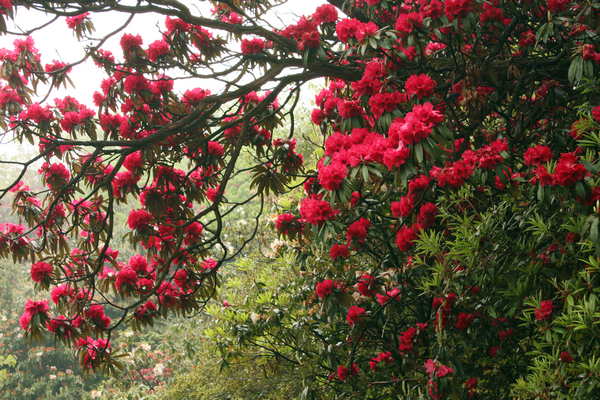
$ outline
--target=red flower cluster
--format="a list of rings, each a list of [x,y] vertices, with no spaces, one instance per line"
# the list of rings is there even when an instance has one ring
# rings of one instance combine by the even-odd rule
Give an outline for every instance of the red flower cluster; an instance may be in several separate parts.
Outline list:
[[[370,367],[373,371],[375,371],[379,363],[384,362],[388,364],[392,363],[394,359],[392,357],[391,352],[382,352],[375,358],[371,359],[369,363]]]
[[[144,230],[149,227],[149,223],[152,218],[150,214],[144,209],[138,210],[132,210],[129,215],[127,222],[130,229],[139,231]]]
[[[552,153],[549,147],[540,144],[535,147],[531,147],[525,152],[524,156],[524,160],[526,165],[539,165],[546,162],[550,161],[552,158]]]
[[[332,260],[334,260],[339,257],[345,258],[345,259],[349,258],[350,255],[348,247],[346,245],[342,244],[341,245],[336,243],[331,248],[329,253]]]
[[[82,338],[77,339],[77,345],[80,351],[84,351],[85,355],[83,359],[83,363],[82,367],[91,369],[95,367],[100,364],[103,360],[103,354],[108,353],[108,349],[110,349],[110,343],[108,339],[99,339],[95,340],[88,336],[87,340]]]
[[[334,287],[334,282],[331,280],[327,279],[323,281],[318,283],[316,288],[316,292],[319,298],[323,298],[324,296],[329,295],[332,291]]]
[[[455,19],[462,20],[468,13],[472,11],[472,2],[469,0],[446,0],[444,3],[444,13],[448,18],[451,22]]]
[[[318,176],[319,184],[324,188],[331,191],[338,190],[341,184],[347,175],[347,166],[342,163],[338,162],[333,162],[328,165],[319,167],[319,172]]]
[[[476,388],[478,383],[478,379],[476,378],[470,378],[466,381],[465,386],[469,392],[469,397],[473,397],[474,395],[474,391]]]
[[[343,382],[347,380],[348,376],[348,375],[353,376],[355,376],[359,374],[359,370],[355,363],[354,365],[353,363],[352,367],[350,367],[346,368],[342,365],[339,366],[337,372],[338,378]]]
[[[404,353],[410,352],[412,349],[414,339],[417,335],[417,329],[413,327],[409,327],[406,331],[399,334],[399,340],[400,344],[399,346],[399,350]]]
[[[535,309],[535,317],[540,321],[550,320],[552,312],[554,306],[551,300],[542,300],[540,308]]]
[[[44,322],[48,317],[49,306],[47,301],[32,301],[29,299],[27,299],[24,312],[20,318],[20,325],[23,330],[29,330],[29,325],[32,317],[36,315],[41,315],[42,317],[40,322]]]
[[[563,153],[558,162],[554,172],[554,183],[561,186],[573,186],[577,182],[583,180],[587,173],[586,167],[579,163],[578,157],[573,153]]]
[[[368,297],[372,297],[376,293],[377,285],[375,281],[375,278],[370,275],[365,274],[358,280],[357,287],[358,291],[364,296]]]
[[[99,304],[93,304],[84,313],[86,318],[95,325],[99,327],[108,328],[112,319],[106,315],[103,306]]]
[[[120,44],[122,49],[125,55],[126,54],[137,48],[140,48],[143,43],[143,38],[139,35],[125,34],[121,37]]]
[[[159,58],[168,54],[170,50],[169,44],[163,40],[157,40],[149,45],[148,54],[148,59],[153,62],[156,62]]]
[[[561,362],[566,363],[571,363],[573,362],[573,358],[570,352],[566,351],[564,351],[560,353],[559,358]]]
[[[65,165],[61,163],[54,163],[51,165],[45,161],[42,166],[38,171],[42,175],[43,175],[48,187],[53,189],[64,186],[68,182],[70,178],[70,173],[67,169]]]
[[[241,48],[242,54],[247,55],[255,54],[259,53],[263,51],[265,47],[265,43],[262,39],[258,38],[254,38],[250,40],[246,39],[242,39]]]
[[[351,19],[346,18],[339,21],[336,27],[336,33],[341,42],[348,43],[351,38],[356,38],[357,41],[361,42],[367,37],[373,36],[379,28],[372,22],[363,23],[356,19],[355,18]]]
[[[194,104],[199,102],[211,94],[210,90],[206,90],[199,88],[190,89],[185,92],[181,102],[188,105],[188,109]]]
[[[407,227],[403,227],[397,232],[396,239],[396,243],[398,247],[401,251],[407,252],[413,244],[417,237],[417,232],[413,228]]]
[[[398,17],[395,24],[395,29],[403,35],[400,36],[404,37],[413,31],[415,27],[421,28],[423,24],[423,17],[422,13],[412,12],[408,13],[401,13]]]
[[[463,312],[459,314],[457,319],[456,328],[462,331],[465,331],[472,322],[474,321],[475,315],[471,314],[468,314]]]
[[[453,369],[432,360],[433,359],[427,359],[429,360],[425,363],[426,371],[431,377],[435,372],[435,376],[440,377],[444,377],[453,373]]]
[[[50,277],[53,271],[53,266],[49,263],[40,261],[34,264],[33,264],[30,271],[33,281],[38,283]]]
[[[388,133],[391,140],[403,142],[406,146],[413,144],[419,143],[429,137],[433,127],[443,120],[443,115],[433,109],[433,105],[428,102],[421,105],[416,105],[411,112],[408,113],[405,118],[397,118],[391,125]]]
[[[55,120],[51,109],[49,105],[44,106],[43,109],[37,102],[28,106],[27,111],[22,111],[19,116],[21,120],[32,120],[35,124],[39,124]]]
[[[565,11],[567,7],[571,2],[571,0],[548,0],[547,5],[548,3],[548,10],[551,12],[558,12]]]
[[[71,17],[67,17],[66,20],[67,25],[70,29],[74,29],[82,23],[90,14],[89,12],[84,12],[86,13],[81,14]]]
[[[329,4],[323,4],[316,9],[312,16],[312,20],[315,24],[320,25],[327,23],[332,23],[337,21],[338,15],[337,9],[333,5]]]
[[[399,301],[401,293],[400,288],[396,287],[389,291],[386,291],[386,294],[384,295],[377,293],[377,300],[380,305],[383,306],[390,301]]]
[[[324,222],[334,217],[334,213],[331,207],[329,202],[320,200],[319,199],[307,197],[302,200],[300,204],[300,214],[308,223],[319,226]]]
[[[505,141],[497,140],[488,145],[483,147],[474,152],[472,150],[468,150],[463,153],[463,159],[469,166],[473,166],[478,163],[480,169],[484,169],[493,170],[496,165],[503,162],[505,158],[499,153],[508,151],[508,147]]]
[[[350,326],[353,327],[362,320],[362,317],[366,314],[366,310],[364,308],[353,305],[348,311],[347,316],[347,321]]]
[[[367,236],[367,231],[370,227],[370,221],[365,218],[360,218],[359,220],[354,222],[348,227],[347,234],[347,242],[350,247],[354,242],[358,245],[362,244],[364,240]],[[354,250],[357,246],[352,246]]]
[[[391,112],[396,109],[397,109],[399,104],[408,102],[407,95],[402,93],[396,92],[390,93],[375,93],[369,100],[370,110],[376,120],[380,118],[385,112]]]
[[[408,98],[412,97],[414,95],[419,99],[433,95],[436,84],[430,77],[424,74],[418,75],[420,76],[412,75],[406,80],[405,86],[406,94]]]

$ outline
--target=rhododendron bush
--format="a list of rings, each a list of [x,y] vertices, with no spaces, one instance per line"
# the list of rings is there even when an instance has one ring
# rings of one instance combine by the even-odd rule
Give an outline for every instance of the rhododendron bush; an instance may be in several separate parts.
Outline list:
[[[224,358],[240,356],[233,346],[258,346],[272,364],[284,363],[304,379],[304,397],[502,398],[507,396],[585,398],[599,393],[597,312],[600,200],[597,153],[600,142],[598,3],[536,0],[478,1],[329,1],[286,25],[273,28],[276,5],[264,1],[214,2],[211,14],[178,2],[102,3],[69,1],[52,3],[32,1],[2,3],[3,18],[26,19],[28,7],[64,17],[77,38],[92,40],[84,58],[94,62],[105,79],[92,98],[38,96],[37,87],[62,85],[83,60],[48,65],[30,37],[15,38],[14,48],[2,49],[2,123],[6,137],[39,145],[39,156],[17,165],[38,172],[45,189],[32,191],[28,182],[12,181],[0,194],[11,201],[21,224],[6,222],[1,229],[0,254],[31,263],[31,276],[40,290],[40,299],[26,301],[20,325],[29,338],[38,340],[45,332],[75,347],[82,367],[91,370],[120,368],[119,354],[110,343],[111,331],[127,323],[136,331],[171,313],[189,315],[201,310],[218,291],[221,271],[239,255],[222,240],[223,219],[243,203],[227,201],[226,192],[231,176],[247,172],[254,188],[247,201],[281,195],[297,187],[271,222],[286,244],[279,250],[294,255],[294,278],[257,303],[228,301],[222,322],[232,328],[210,331]],[[157,14],[165,17],[160,39],[149,43],[125,24],[110,35],[120,35],[120,50],[113,53],[95,38],[94,13],[107,11],[131,14]],[[311,119],[322,135],[322,157],[306,167],[298,146],[294,115],[303,84],[324,77],[327,84],[316,94]],[[125,203],[135,205],[126,222],[129,232],[122,238],[115,234],[114,206]],[[138,254],[125,259],[118,251],[123,239],[135,244]],[[243,169],[236,163],[243,152],[253,153],[254,166]],[[286,126],[285,136],[274,135],[277,126]]]

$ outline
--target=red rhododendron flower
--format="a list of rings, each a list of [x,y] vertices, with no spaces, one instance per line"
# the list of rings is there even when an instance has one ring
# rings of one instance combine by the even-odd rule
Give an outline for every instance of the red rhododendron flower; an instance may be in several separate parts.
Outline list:
[[[195,103],[199,102],[211,94],[210,90],[206,90],[200,88],[190,89],[185,92],[181,102],[190,106]]]
[[[218,187],[216,188],[208,188],[206,191],[206,196],[209,201],[214,202],[215,202],[217,194],[218,194]]]
[[[324,296],[329,295],[332,291],[334,287],[334,282],[331,280],[326,279],[324,281],[317,283],[316,292],[319,298],[323,298]]]
[[[342,102],[338,103],[338,111],[341,117],[345,119],[350,118],[358,117],[362,115],[363,111],[360,100],[355,100],[351,101]]]
[[[356,306],[352,306],[348,311],[347,316],[347,320],[348,324],[352,327],[362,320],[362,317],[366,314],[366,310],[364,308]]]
[[[519,46],[521,47],[534,46],[537,41],[536,36],[534,32],[530,30],[529,30],[522,33],[519,39]]]
[[[465,331],[468,327],[473,321],[475,317],[473,314],[461,313],[460,313],[457,318],[457,322],[455,326],[461,331]]]
[[[130,258],[128,265],[132,270],[138,274],[140,274],[145,275],[148,271],[148,263],[147,258],[139,254],[137,254]]]
[[[559,358],[561,362],[566,363],[571,363],[573,362],[573,358],[570,352],[564,351],[560,353]]]
[[[407,227],[402,227],[398,232],[396,238],[396,243],[398,247],[401,251],[407,252],[413,244],[413,243],[417,238],[417,234],[414,229]]]
[[[94,304],[89,307],[85,312],[85,317],[90,320],[96,325],[101,327],[108,328],[110,324],[111,320],[105,313],[103,306],[99,304]]]
[[[301,40],[298,43],[298,47],[300,51],[304,51],[307,48],[318,48],[320,45],[320,34],[315,30],[313,31],[304,33]]]
[[[465,386],[469,391],[469,395],[471,398],[474,394],[474,392],[473,392],[476,388],[478,383],[478,379],[476,378],[470,378],[466,381]]]
[[[423,17],[420,13],[413,12],[406,14],[403,13],[399,15],[396,21],[395,29],[402,34],[402,37],[406,37],[406,35],[412,32],[415,27],[422,27],[423,21]]]
[[[383,162],[390,171],[401,166],[408,159],[410,155],[410,151],[408,147],[406,147],[401,143],[399,147],[394,149],[392,148],[385,150],[383,158]]]
[[[413,341],[417,334],[417,330],[413,327],[409,327],[406,331],[399,334],[399,343],[400,341],[399,349],[401,352],[406,353],[411,351],[413,346]]]
[[[460,20],[465,17],[468,13],[472,11],[472,2],[469,0],[446,0],[444,3],[444,13],[450,21],[453,21],[455,18]]]
[[[347,242],[349,247],[354,240],[354,239],[358,239],[358,244],[362,244],[367,235],[367,231],[370,227],[370,221],[365,218],[360,218],[359,220],[354,222],[348,227],[347,234]]]
[[[339,189],[343,181],[347,175],[347,166],[340,163],[333,162],[326,166],[321,166],[319,169],[318,180],[320,185],[327,190],[334,191]]]
[[[341,42],[347,43],[351,37],[356,37],[357,33],[361,27],[361,22],[356,19],[342,19],[337,23],[336,28],[336,33]]]
[[[191,26],[191,25],[185,22],[179,18],[172,18],[169,16],[167,16],[165,21],[165,25],[167,29],[166,33],[169,35],[170,34],[174,32],[185,32],[189,30]]]
[[[85,13],[75,16],[71,17],[67,17],[66,20],[67,25],[70,29],[74,29],[82,23],[90,14],[89,12],[85,12]]]
[[[549,320],[551,317],[552,311],[554,306],[553,305],[552,301],[548,300],[542,300],[540,308],[536,309],[535,311],[535,315],[538,320],[541,321]]]
[[[134,94],[143,91],[151,91],[151,85],[149,81],[143,75],[131,74],[133,75],[128,75],[125,79],[123,87],[126,93],[130,94]]]
[[[148,53],[148,57],[150,61],[155,62],[161,57],[169,53],[170,50],[169,45],[166,41],[162,40],[157,40],[149,45]]]
[[[317,7],[316,12],[312,15],[312,19],[315,24],[320,25],[325,23],[329,23],[337,21],[338,15],[337,9],[333,5],[329,4],[324,4]]]
[[[349,250],[347,246],[343,244],[341,245],[336,243],[331,247],[330,252],[330,256],[332,260],[334,260],[339,257],[345,258],[345,259],[349,258],[350,254]]]
[[[129,215],[127,223],[130,229],[135,230],[142,230],[148,227],[149,222],[152,218],[150,214],[146,211],[142,209],[138,210],[132,210]]]
[[[417,98],[420,99],[431,96],[434,92],[435,82],[431,78],[424,74],[417,76],[412,74],[407,80],[405,84],[406,95],[410,98],[412,95],[416,95]]]
[[[547,5],[548,3],[548,10],[551,12],[558,12],[565,11],[567,7],[571,2],[571,0],[548,0]]]
[[[20,324],[23,330],[27,330],[32,316],[39,314],[43,314],[47,318],[49,309],[48,302],[44,300],[45,301],[32,301],[29,299],[27,299],[24,312],[20,319]]]
[[[355,363],[351,367],[346,368],[341,365],[338,368],[337,373],[338,377],[342,382],[347,380],[348,376],[348,375],[353,376],[355,376],[359,374],[359,370]]]
[[[373,296],[377,287],[375,282],[375,278],[365,273],[359,280],[357,284],[358,291],[364,296],[369,297]]]
[[[555,184],[563,186],[573,186],[577,182],[583,180],[587,173],[586,169],[579,161],[578,157],[572,153],[563,153],[560,158],[554,172],[554,178]]]
[[[59,301],[64,297],[70,297],[73,293],[72,289],[67,288],[67,284],[61,284],[63,285],[56,286],[52,289],[51,294],[51,298],[54,304],[59,304]]]
[[[31,270],[31,276],[34,282],[40,282],[45,279],[50,277],[53,271],[53,266],[49,263],[40,261],[32,265]]]
[[[600,123],[600,106],[597,106],[593,108],[591,112],[592,116],[596,122]]]
[[[125,34],[121,37],[120,44],[122,49],[124,53],[128,53],[134,48],[139,47],[143,44],[143,40],[141,36],[139,35]]]
[[[134,173],[135,169],[141,167],[143,162],[142,160],[142,156],[141,151],[137,151],[133,153],[128,155],[125,159],[123,163],[123,166],[129,171]]]
[[[54,116],[51,109],[49,105],[42,107],[37,102],[28,106],[27,111],[21,112],[20,118],[23,120],[28,119],[32,121],[37,124],[48,122],[54,119]]]
[[[535,171],[535,176],[536,174],[537,179],[539,179],[540,186],[544,187],[545,186],[552,186],[555,184],[555,180],[553,176],[549,174],[545,166],[541,165],[540,164]]]
[[[399,301],[400,299],[401,292],[399,288],[396,287],[389,291],[386,291],[386,294],[384,295],[377,293],[376,295],[378,303],[382,306],[384,306],[387,302],[391,300],[395,301]]]
[[[244,55],[256,54],[264,50],[265,44],[263,40],[258,38],[254,38],[250,40],[246,39],[243,39],[241,45],[241,50]]]
[[[125,285],[132,287],[137,283],[138,277],[137,273],[132,269],[127,267],[118,272],[115,284],[118,291],[120,291],[122,286]]]
[[[208,144],[208,153],[213,156],[218,157],[222,157],[224,153],[224,149],[222,145],[218,142],[214,141],[209,141]]]
[[[549,147],[540,144],[535,147],[531,147],[525,152],[524,156],[524,160],[526,165],[539,165],[546,162],[550,161],[552,158],[552,153]]]
[[[492,346],[492,347],[489,352],[490,356],[490,357],[494,358],[496,356],[497,352],[499,349],[499,347],[497,346]]]
[[[329,202],[315,199],[311,198],[304,198],[300,203],[300,213],[305,220],[309,223],[315,225],[320,225],[324,222],[332,218],[333,218],[334,214]]]
[[[386,362],[384,363],[389,364],[394,361],[393,360],[391,353],[392,352],[382,352],[375,358],[371,359],[370,364],[369,362],[371,370],[376,370],[378,364],[382,362]]]

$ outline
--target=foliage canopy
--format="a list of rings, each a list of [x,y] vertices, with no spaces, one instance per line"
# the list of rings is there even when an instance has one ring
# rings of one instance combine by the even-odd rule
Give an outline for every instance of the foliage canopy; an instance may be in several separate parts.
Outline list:
[[[34,9],[55,18],[39,29],[66,23],[78,39],[91,42],[82,61],[45,63],[28,34],[14,40],[14,49],[2,49],[0,104],[4,140],[27,141],[39,147],[39,154],[29,160],[2,163],[39,172],[44,188],[16,180],[0,190],[1,199],[9,199],[21,223],[4,223],[0,236],[1,256],[31,263],[31,277],[53,300],[27,301],[20,323],[30,340],[41,340],[47,330],[63,343],[75,344],[83,370],[117,372],[123,354],[109,345],[112,331],[125,324],[137,331],[170,313],[194,315],[219,293],[220,275],[257,233],[266,196],[282,196],[303,184],[304,193],[293,192],[279,203],[280,214],[274,222],[278,234],[287,241],[281,254],[288,266],[282,276],[267,273],[251,286],[244,300],[207,311],[223,316],[209,333],[226,362],[253,355],[274,370],[283,367],[302,378],[302,398],[500,398],[509,397],[586,398],[600,394],[597,272],[600,267],[599,104],[599,3],[562,0],[331,1],[286,26],[272,27],[278,4],[265,1],[214,1],[211,14],[176,0],[126,2],[3,0],[0,29],[7,33],[6,18],[18,21]],[[315,169],[303,166],[303,156],[296,151],[295,113],[303,84],[324,77],[328,85],[317,95],[311,119],[323,135]],[[129,22],[95,39],[94,15],[102,12],[164,15],[161,38],[145,46],[142,35],[127,30]],[[41,87],[57,88],[70,82],[69,72],[91,59],[106,77],[93,97],[94,108],[70,96],[49,101],[50,93],[40,98]],[[251,230],[235,248],[222,237],[224,220],[240,207],[257,199],[260,207]],[[252,189],[244,200],[228,201],[225,194],[232,177],[247,173]],[[118,204],[134,204],[124,233],[113,217]],[[102,48],[109,36],[120,35],[121,55]],[[118,248],[127,240],[138,252],[125,260]],[[274,128],[289,125],[288,137],[274,138]],[[238,163],[243,151],[252,151],[252,165]]]

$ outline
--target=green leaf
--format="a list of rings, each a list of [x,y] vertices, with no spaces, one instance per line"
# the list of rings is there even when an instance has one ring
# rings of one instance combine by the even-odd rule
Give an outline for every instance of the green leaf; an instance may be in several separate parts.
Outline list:
[[[574,59],[571,64],[568,71],[568,78],[570,83],[576,82],[581,80],[583,72],[583,59],[581,56]]]
[[[417,162],[422,163],[424,155],[423,154],[423,148],[421,144],[422,143],[418,143],[414,145],[414,149]]]
[[[583,166],[590,172],[595,175],[598,175],[599,173],[599,172],[595,165],[588,161],[584,159],[581,159],[580,161]]]
[[[597,243],[598,241],[598,227],[599,219],[596,217],[595,217],[591,225],[590,232],[590,239],[593,243]]]

